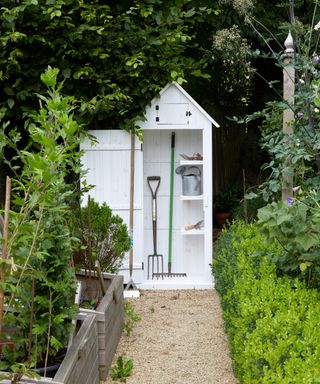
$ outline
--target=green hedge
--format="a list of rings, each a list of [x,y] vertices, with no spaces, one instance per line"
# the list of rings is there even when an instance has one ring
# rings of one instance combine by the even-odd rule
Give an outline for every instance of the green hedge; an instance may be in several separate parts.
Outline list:
[[[267,383],[273,384],[280,383],[315,384],[320,382],[320,293],[315,290],[307,289],[303,283],[296,280],[291,280],[287,277],[277,277],[275,266],[271,264],[266,256],[269,252],[280,253],[280,249],[275,246],[271,247],[265,243],[264,239],[254,225],[246,225],[241,222],[235,222],[231,227],[223,231],[218,240],[216,255],[212,266],[215,277],[215,286],[220,295],[223,310],[226,329],[229,336],[232,354],[234,361],[236,374],[242,384]]]

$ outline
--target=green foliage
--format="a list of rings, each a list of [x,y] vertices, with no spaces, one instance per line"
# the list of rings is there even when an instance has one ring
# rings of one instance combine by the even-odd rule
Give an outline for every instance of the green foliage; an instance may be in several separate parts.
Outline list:
[[[190,72],[195,76],[205,76],[203,69],[205,65],[201,57],[193,58],[186,53],[192,43],[192,32],[190,28],[211,12],[210,8],[188,6],[191,0],[153,0],[128,2],[124,0],[106,4],[95,1],[67,1],[49,2],[41,0],[16,3],[9,0],[4,0],[1,5],[0,14],[1,48],[0,65],[0,79],[3,92],[0,102],[8,107],[11,118],[21,120],[22,113],[34,107],[34,92],[43,92],[43,87],[39,80],[40,75],[48,65],[61,68],[60,79],[64,79],[64,89],[66,93],[75,97],[75,102],[81,104],[80,113],[76,116],[92,128],[100,128],[104,125],[109,128],[132,128],[138,118],[142,117],[146,106],[165,84],[174,80],[182,84]]]
[[[274,58],[277,67],[285,71],[289,60],[295,71],[295,84],[294,97],[292,101],[284,100],[282,94],[282,90],[276,86],[276,82],[272,81],[268,82],[269,87],[274,90],[277,95],[277,100],[267,103],[265,108],[261,111],[248,116],[242,121],[248,124],[253,120],[262,118],[261,129],[261,147],[269,155],[270,159],[262,168],[269,177],[260,187],[260,192],[266,201],[271,201],[278,198],[281,191],[282,175],[286,174],[293,178],[295,185],[301,185],[320,172],[320,161],[319,150],[320,146],[318,128],[320,123],[319,104],[319,73],[320,58],[317,53],[319,49],[319,29],[316,25],[318,14],[317,5],[313,4],[314,12],[309,15],[309,19],[305,18],[306,14],[298,20],[294,15],[301,7],[300,2],[291,2],[291,23],[286,22],[280,27],[286,35],[290,29],[292,33],[294,51],[291,59],[284,60],[283,56],[274,49],[274,44],[279,44],[274,33],[266,28],[262,34],[254,25],[257,21],[250,14],[247,18],[254,31],[264,40],[269,50],[268,56]],[[283,132],[283,115],[290,113],[290,120],[285,123],[292,128],[292,133],[288,134]],[[303,8],[310,10],[312,3],[311,1]],[[289,2],[283,2],[283,6],[289,7]],[[260,22],[260,28],[265,26]]]
[[[29,364],[21,363],[14,363],[14,364],[10,366],[10,372],[2,373],[0,375],[0,380],[9,379],[11,384],[15,384],[19,382],[23,376],[30,378],[36,379],[40,378],[39,374],[34,370],[30,368]],[[1,369],[1,370],[8,369],[8,368],[9,367],[4,365]]]
[[[272,203],[260,209],[258,213],[258,221],[264,234],[272,243],[275,239],[281,246],[284,252],[280,255],[273,255],[272,260],[277,266],[280,271],[306,279],[308,285],[319,286],[320,280],[320,260],[319,256],[320,248],[320,193],[318,189],[311,190],[305,195],[300,188],[300,193],[297,193],[295,198],[287,202]]]
[[[126,251],[130,250],[130,240],[126,224],[124,224],[122,218],[117,215],[113,215],[109,206],[105,203],[100,205],[91,198],[86,206],[74,211],[74,215],[70,223],[71,230],[74,236],[81,240],[74,254],[74,259],[77,266],[90,270],[94,269],[94,261],[98,260],[103,271],[114,273],[118,271],[121,266]]]
[[[214,203],[215,210],[218,212],[230,212],[234,210],[240,203],[241,197],[241,191],[240,189],[236,187],[232,187],[227,190],[223,190],[221,191],[215,196]]]
[[[72,327],[71,321],[76,315],[78,310],[74,303],[76,284],[74,272],[71,263],[73,248],[73,240],[67,225],[71,211],[70,206],[71,196],[76,190],[76,185],[70,184],[66,181],[71,171],[79,175],[81,153],[78,148],[84,136],[80,125],[75,122],[70,98],[62,97],[59,91],[61,86],[55,87],[58,70],[48,68],[42,77],[49,86],[48,97],[39,95],[41,102],[39,111],[28,115],[26,125],[30,138],[30,144],[22,150],[17,150],[17,154],[10,162],[5,159],[14,174],[12,181],[12,211],[10,215],[10,232],[7,257],[11,264],[6,267],[7,278],[4,286],[8,306],[13,308],[13,312],[7,311],[5,315],[5,324],[14,326],[17,330],[14,336],[14,350],[13,361],[26,361],[35,365],[40,362],[45,362],[51,357],[56,355],[59,349],[65,347]],[[21,136],[12,128],[7,136],[5,129],[9,126],[5,122],[0,134],[0,140],[3,146],[15,148]]]
[[[127,301],[125,301],[124,306],[125,313],[124,328],[124,329],[129,337],[130,336],[133,330],[133,324],[141,320],[141,317],[136,314],[134,310],[134,307]]]
[[[235,370],[240,382],[256,384],[291,383],[302,383],[311,384],[319,382],[320,372],[319,364],[320,354],[319,344],[320,337],[317,331],[317,325],[320,320],[320,295],[318,291],[313,289],[306,289],[305,284],[297,280],[292,280],[287,277],[277,277],[275,267],[266,256],[270,253],[281,254],[281,248],[276,244],[268,245],[255,225],[245,225],[240,222],[235,222],[228,230],[224,230],[219,238],[217,253],[213,263],[216,287],[221,297],[226,328],[230,338],[232,354],[235,364]]]
[[[247,222],[252,222],[256,221],[257,217],[258,210],[262,207],[265,206],[265,202],[260,196],[253,199],[246,199],[246,216],[245,218],[245,213],[243,201],[242,201],[240,205],[233,210],[233,218],[235,219],[244,220],[247,218]]]
[[[111,377],[114,381],[116,380],[120,380],[120,382],[126,383],[126,378],[130,376],[132,372],[133,368],[133,363],[132,359],[125,360],[124,361],[123,356],[119,355],[117,360],[117,364],[111,367],[110,369],[110,373]]]

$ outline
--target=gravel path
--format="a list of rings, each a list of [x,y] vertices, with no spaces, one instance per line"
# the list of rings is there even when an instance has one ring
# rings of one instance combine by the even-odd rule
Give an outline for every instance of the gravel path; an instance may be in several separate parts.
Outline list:
[[[219,298],[215,290],[182,290],[180,291],[142,291],[140,298],[128,299],[137,314],[141,317],[141,321],[134,324],[133,331],[129,337],[123,332],[114,360],[120,355],[133,359],[134,369],[132,375],[127,378],[127,384],[237,384],[232,369],[232,362],[229,356],[228,341],[223,329],[222,315]],[[105,383],[115,383],[109,378]]]

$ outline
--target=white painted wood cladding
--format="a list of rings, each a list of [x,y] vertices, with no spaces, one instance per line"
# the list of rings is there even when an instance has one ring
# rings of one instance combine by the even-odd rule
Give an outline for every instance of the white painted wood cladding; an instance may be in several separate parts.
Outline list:
[[[212,260],[212,128],[219,125],[177,84],[173,83],[166,86],[162,91],[159,99],[154,99],[146,111],[146,121],[139,123],[144,133],[143,145],[136,139],[135,158],[134,228],[133,241],[133,253],[134,261],[133,280],[141,288],[169,289],[178,288],[209,288],[214,286],[209,265]],[[91,131],[98,139],[98,144],[92,148],[89,142],[84,144],[83,167],[88,170],[86,177],[87,183],[95,185],[90,195],[99,202],[107,202],[115,214],[119,214],[129,226],[130,160],[130,133],[118,130]],[[153,253],[152,220],[152,205],[151,192],[147,184],[147,176],[161,176],[161,181],[157,196],[158,215],[157,220],[157,252],[164,255],[164,272],[167,272],[169,226],[171,132],[175,132],[175,148],[174,169],[181,165],[195,164],[201,171],[202,194],[198,196],[182,196],[182,176],[175,173],[174,178],[172,251],[172,272],[185,272],[188,277],[176,277],[147,279],[147,256]],[[179,154],[192,155],[199,152],[203,157],[202,161],[186,161]],[[185,226],[204,220],[204,228],[187,231]],[[128,281],[128,271],[123,270],[125,281]],[[126,259],[124,269],[129,267]]]

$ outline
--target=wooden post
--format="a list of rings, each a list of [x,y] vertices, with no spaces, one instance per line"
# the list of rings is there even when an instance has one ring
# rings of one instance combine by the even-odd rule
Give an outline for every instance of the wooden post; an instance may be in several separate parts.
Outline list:
[[[285,42],[285,52],[282,57],[284,65],[283,70],[283,98],[288,104],[293,105],[294,100],[295,84],[295,69],[293,64],[294,52],[294,45],[293,38],[290,30],[288,36]],[[285,171],[282,174],[282,200],[285,201],[289,198],[293,196],[292,187],[293,189],[293,174]],[[288,108],[283,111],[283,133],[290,136],[293,132],[294,113],[291,108]],[[289,164],[288,160],[285,160],[285,167]]]

